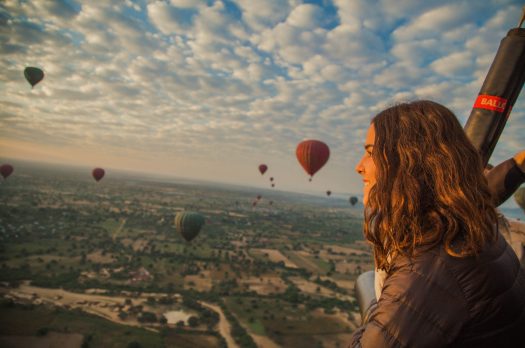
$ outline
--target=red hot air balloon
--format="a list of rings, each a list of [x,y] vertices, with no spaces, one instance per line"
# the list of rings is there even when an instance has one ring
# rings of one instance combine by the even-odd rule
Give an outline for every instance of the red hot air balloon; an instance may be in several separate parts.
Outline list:
[[[98,182],[99,181],[104,177],[105,173],[104,169],[100,168],[94,168],[92,172],[92,175],[94,179]]]
[[[2,164],[0,167],[0,173],[4,179],[6,179],[11,175],[14,170],[13,166],[9,164]]]
[[[319,170],[325,165],[329,158],[330,152],[329,147],[324,143],[318,140],[305,140],[298,144],[296,151],[296,156],[299,162],[304,169],[311,177]]]
[[[264,164],[260,164],[262,165],[258,165],[260,166],[258,167],[261,174],[264,175],[268,168],[268,166]]]

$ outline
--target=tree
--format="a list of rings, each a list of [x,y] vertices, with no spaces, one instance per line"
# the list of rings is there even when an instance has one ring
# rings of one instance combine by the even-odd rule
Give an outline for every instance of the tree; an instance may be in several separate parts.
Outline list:
[[[39,336],[43,336],[47,335],[48,331],[49,333],[49,328],[46,327],[42,327],[38,329],[36,335]]]
[[[194,328],[195,327],[199,325],[199,321],[197,317],[193,316],[190,316],[188,320],[188,322],[189,326]]]
[[[157,322],[157,317],[155,314],[155,313],[145,311],[139,314],[138,321],[141,322]]]

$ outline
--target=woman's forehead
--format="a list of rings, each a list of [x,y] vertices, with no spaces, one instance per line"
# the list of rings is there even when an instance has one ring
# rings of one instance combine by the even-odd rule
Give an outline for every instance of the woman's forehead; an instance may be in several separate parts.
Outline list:
[[[375,128],[373,122],[369,127],[367,133],[365,141],[365,146],[368,145],[373,145],[375,142]]]

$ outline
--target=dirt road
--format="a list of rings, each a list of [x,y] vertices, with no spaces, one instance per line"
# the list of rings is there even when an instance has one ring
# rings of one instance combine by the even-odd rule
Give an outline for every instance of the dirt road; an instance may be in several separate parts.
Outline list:
[[[231,331],[231,327],[222,310],[219,306],[205,302],[199,301],[202,305],[218,313],[220,317],[219,326],[219,330],[220,334],[224,337],[229,348],[240,348],[236,343],[232,337],[230,333]]]

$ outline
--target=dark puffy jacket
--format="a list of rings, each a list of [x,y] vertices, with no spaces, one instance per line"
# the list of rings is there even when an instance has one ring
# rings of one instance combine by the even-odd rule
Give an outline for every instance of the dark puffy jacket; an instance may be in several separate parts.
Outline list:
[[[400,255],[394,259],[393,267],[385,281],[382,294],[367,323],[355,332],[350,347],[369,347],[373,348],[392,347],[525,347],[525,276],[514,252],[500,234],[496,243],[487,246],[478,257],[456,258],[448,255],[441,246],[419,254],[411,259]]]

